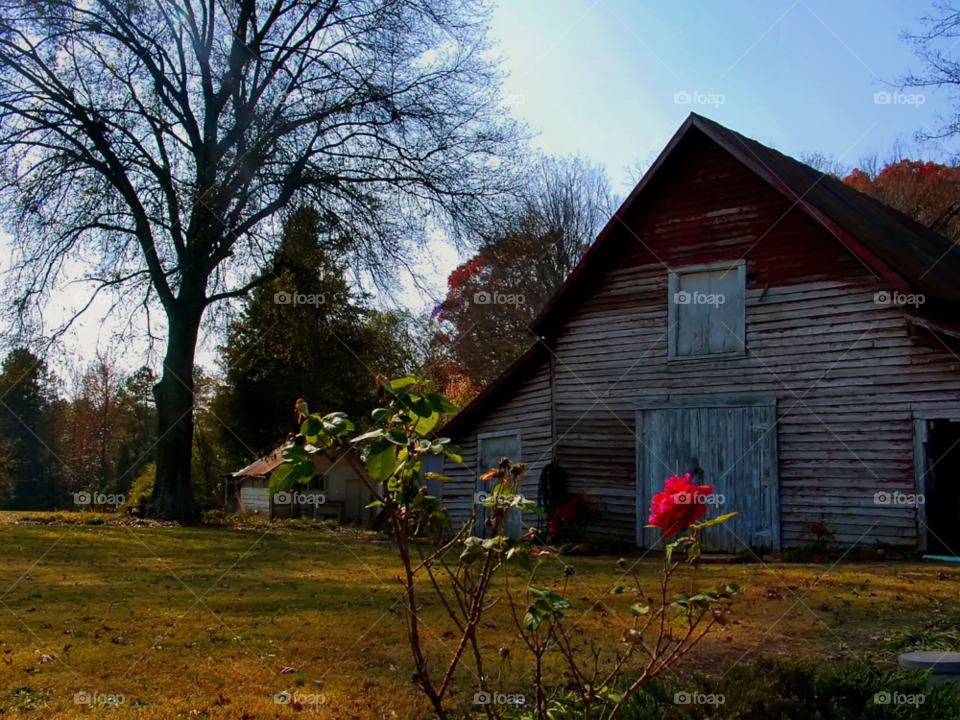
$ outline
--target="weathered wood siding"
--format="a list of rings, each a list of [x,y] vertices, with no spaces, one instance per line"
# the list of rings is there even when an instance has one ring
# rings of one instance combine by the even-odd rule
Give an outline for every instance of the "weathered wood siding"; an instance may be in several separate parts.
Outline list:
[[[462,449],[462,463],[454,464],[447,458],[444,463],[444,473],[455,480],[443,484],[442,491],[444,506],[450,511],[457,526],[468,518],[473,507],[477,475],[477,434],[505,431],[519,431],[521,439],[521,461],[527,464],[528,468],[521,493],[532,499],[536,498],[541,469],[551,461],[550,380],[549,361],[544,361],[534,368],[519,388],[493,412],[487,415],[467,435],[455,439]],[[523,512],[522,521],[525,525],[535,523],[536,515]],[[484,483],[484,489],[489,489],[489,483]]]
[[[243,506],[248,514],[256,514],[265,517],[269,517],[270,504],[267,485],[265,480],[253,478],[247,478],[240,490],[240,495]]]
[[[960,409],[960,350],[955,342],[914,328],[899,308],[874,304],[874,293],[891,289],[833,236],[766,183],[703,136],[692,134],[648,187],[634,211],[597,256],[589,288],[580,288],[562,311],[563,323],[548,331],[555,359],[557,455],[569,474],[571,489],[589,493],[606,505],[601,531],[635,539],[635,401],[715,394],[723,396],[759,395],[777,397],[781,534],[784,546],[802,544],[812,523],[823,519],[840,543],[881,541],[912,545],[917,538],[914,508],[874,505],[873,494],[881,490],[913,493],[913,413],[924,410]],[[706,361],[668,359],[668,268],[735,260],[746,257],[746,356]],[[550,441],[537,427],[548,428],[550,390],[543,370],[487,415],[483,422],[507,429],[521,422],[544,448]],[[458,441],[470,449],[473,432]]]

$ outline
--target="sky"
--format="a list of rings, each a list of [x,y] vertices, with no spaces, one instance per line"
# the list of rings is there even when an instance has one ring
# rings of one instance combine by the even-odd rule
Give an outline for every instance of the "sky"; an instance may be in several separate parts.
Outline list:
[[[913,158],[944,160],[960,152],[960,140],[920,144],[913,139],[917,132],[932,132],[950,112],[951,97],[943,91],[926,88],[912,103],[877,104],[876,93],[900,91],[899,78],[922,67],[901,32],[921,29],[919,18],[934,8],[923,0],[504,0],[493,12],[491,32],[507,74],[502,99],[534,134],[533,145],[552,155],[580,154],[607,167],[617,193],[625,196],[631,187],[629,167],[652,161],[692,110],[792,156],[817,152],[852,167],[871,155],[887,158],[898,142]],[[441,237],[434,240],[419,268],[427,289],[408,283],[396,302],[417,309],[430,308],[444,293],[446,277],[462,259]],[[103,307],[96,307],[66,342],[89,358],[95,347],[114,351],[122,365],[134,368],[143,362],[142,348],[117,344],[101,316]],[[198,361],[210,368],[214,363],[215,341],[209,337],[198,352]]]
[[[875,93],[899,90],[899,77],[922,68],[910,44],[900,38],[902,31],[920,30],[919,17],[933,10],[924,0],[656,0],[504,0],[494,12],[493,28],[510,75],[504,86],[504,100],[514,103],[517,114],[539,133],[535,142],[545,151],[558,154],[580,153],[607,166],[621,193],[629,189],[623,169],[637,159],[657,155],[691,110],[793,156],[816,151],[851,165],[872,154],[885,157],[897,141],[933,160],[956,154],[951,146],[935,143],[920,149],[913,140],[915,133],[936,129],[938,115],[949,115],[950,99],[941,91],[925,90],[922,104],[875,104]],[[688,93],[690,104],[675,103],[676,93]]]

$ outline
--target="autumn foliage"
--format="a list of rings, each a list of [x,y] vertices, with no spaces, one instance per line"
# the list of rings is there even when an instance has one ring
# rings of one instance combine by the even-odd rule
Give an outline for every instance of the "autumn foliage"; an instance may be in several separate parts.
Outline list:
[[[878,173],[872,173],[856,168],[843,178],[844,183],[898,210],[956,242],[960,236],[960,167],[905,159],[887,165]]]

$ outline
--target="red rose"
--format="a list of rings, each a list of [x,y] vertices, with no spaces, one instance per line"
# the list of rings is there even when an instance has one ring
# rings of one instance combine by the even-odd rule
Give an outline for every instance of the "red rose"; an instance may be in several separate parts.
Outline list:
[[[651,502],[649,523],[660,528],[663,536],[673,535],[686,529],[701,518],[706,513],[707,505],[699,498],[713,493],[714,485],[698,485],[690,480],[690,476],[687,474],[682,477],[674,476],[665,480],[664,491],[655,494]]]

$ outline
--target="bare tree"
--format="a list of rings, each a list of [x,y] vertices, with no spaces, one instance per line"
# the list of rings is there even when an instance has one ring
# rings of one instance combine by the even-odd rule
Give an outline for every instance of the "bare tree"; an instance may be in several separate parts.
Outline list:
[[[534,267],[543,293],[549,299],[559,288],[616,209],[618,199],[612,192],[606,170],[579,156],[559,157],[545,156],[538,159],[531,169],[527,191],[523,194],[517,223],[525,236],[545,238],[547,251],[536,262]]]
[[[0,159],[3,218],[14,235],[15,260],[10,278],[20,323],[79,271],[95,288],[86,309],[99,292],[110,291],[125,308],[136,302],[147,316],[162,308],[167,336],[162,376],[155,388],[159,436],[153,510],[176,518],[195,509],[190,483],[194,354],[205,310],[220,301],[242,296],[271,277],[261,271],[275,246],[274,219],[295,203],[310,202],[323,212],[332,236],[349,238],[356,265],[372,271],[421,235],[428,219],[457,228],[486,197],[502,192],[499,158],[513,156],[520,133],[496,102],[500,74],[487,56],[487,10],[479,0],[47,0],[3,0],[0,16]]]
[[[474,390],[492,381],[533,342],[529,326],[576,266],[617,206],[605,168],[577,156],[562,157],[540,156],[525,166],[526,185],[518,196],[501,205],[495,224],[487,230],[487,240],[479,252],[449,275],[447,295],[434,314],[444,328],[437,337],[442,349],[449,348],[448,362],[438,362],[446,392],[452,391],[450,381],[468,379]],[[477,302],[477,295],[498,292],[513,296],[513,302],[485,304]]]
[[[910,74],[900,79],[901,85],[916,88],[941,88],[953,93],[953,100],[957,99],[957,92],[960,88],[960,63],[952,51],[960,35],[960,9],[954,2],[934,2],[933,13],[919,18],[924,30],[917,33],[907,31],[902,34],[903,39],[914,46],[914,50],[925,66],[921,74]],[[960,107],[956,107],[951,118],[941,118],[941,127],[935,130],[917,132],[920,139],[939,140],[960,134]],[[954,164],[957,154],[950,151]]]

